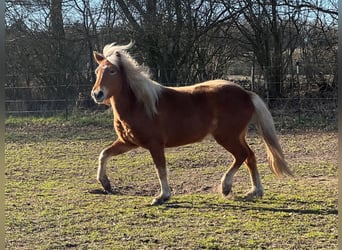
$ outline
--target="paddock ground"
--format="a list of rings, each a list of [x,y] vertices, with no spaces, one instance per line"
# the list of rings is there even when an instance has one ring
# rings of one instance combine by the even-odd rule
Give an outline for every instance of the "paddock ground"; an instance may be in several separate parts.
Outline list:
[[[264,144],[258,134],[252,131],[248,137],[248,142],[256,154],[265,192],[263,199],[250,201],[243,198],[250,186],[247,168],[243,165],[234,180],[233,195],[224,199],[217,191],[220,178],[233,158],[209,137],[200,143],[167,149],[166,153],[173,196],[169,202],[159,207],[148,206],[153,196],[158,193],[159,186],[151,158],[145,150],[138,149],[117,157],[108,163],[108,175],[116,191],[116,195],[104,195],[97,191],[100,187],[96,180],[97,159],[100,151],[116,138],[109,121],[73,119],[67,121],[55,118],[27,119],[13,119],[6,120],[5,149],[5,189],[6,207],[5,211],[6,249],[337,249],[337,198],[338,194],[337,179],[337,132],[309,131],[282,131],[279,135],[280,141],[295,178],[277,179],[268,168]]]

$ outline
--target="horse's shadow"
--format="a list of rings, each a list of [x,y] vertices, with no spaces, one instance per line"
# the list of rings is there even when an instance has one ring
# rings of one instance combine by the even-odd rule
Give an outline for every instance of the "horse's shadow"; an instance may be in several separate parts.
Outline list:
[[[274,201],[269,200],[265,199],[259,200],[251,200],[246,198],[234,196],[233,200],[237,202],[235,203],[229,202],[225,203],[219,202],[220,203],[215,203],[209,200],[207,201],[198,201],[194,202],[190,201],[182,201],[172,200],[160,206],[166,209],[199,209],[211,211],[234,210],[236,209],[245,211],[276,212],[282,212],[286,213],[291,214],[332,215],[337,215],[339,210],[330,208],[322,209],[312,209],[317,202],[305,201],[296,201],[290,200],[278,201],[279,205],[278,207],[270,207],[271,204],[274,204]],[[91,194],[104,195],[126,195],[118,189],[112,190],[112,193],[108,193],[102,189],[94,189],[94,190],[87,191]],[[290,208],[300,205],[305,208]],[[285,204],[286,203],[288,207],[281,207],[281,204]],[[138,195],[139,196],[150,196],[148,195]],[[304,207],[308,207],[307,209]]]
[[[89,190],[88,193],[98,195],[108,195],[112,194],[117,195],[123,195],[123,193],[117,190],[112,190],[112,192],[110,193],[107,192],[103,189],[92,189],[94,190]]]
[[[262,203],[261,202],[257,202],[242,198],[238,198],[239,202],[237,204],[227,203],[221,203],[203,202],[195,203],[185,202],[171,201],[167,203],[162,205],[166,209],[193,208],[208,210],[212,211],[233,210],[251,211],[266,212],[282,212],[290,214],[299,214],[303,215],[307,214],[316,215],[338,215],[338,210],[329,208],[325,209],[297,208],[290,208],[295,206],[299,204],[296,202],[292,202],[286,207],[280,207],[282,206],[274,207],[270,207],[266,205],[266,202]],[[314,202],[299,202],[306,207],[313,207]]]

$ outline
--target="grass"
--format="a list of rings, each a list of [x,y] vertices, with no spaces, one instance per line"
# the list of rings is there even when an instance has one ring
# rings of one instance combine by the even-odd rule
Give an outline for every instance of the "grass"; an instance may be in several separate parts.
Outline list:
[[[166,150],[173,196],[169,202],[159,207],[148,206],[154,196],[159,192],[159,186],[151,158],[147,152],[141,149],[129,152],[110,161],[108,165],[108,175],[119,194],[114,195],[102,195],[91,192],[101,187],[95,180],[98,153],[115,139],[110,114],[80,119],[74,117],[66,121],[61,118],[10,118],[6,120],[5,179],[6,215],[6,249],[13,249],[337,249],[337,136],[335,132],[316,132],[284,133],[280,135],[281,143],[297,178],[276,179],[268,168],[264,147],[259,136],[253,133],[249,136],[249,141],[257,156],[265,192],[264,199],[251,201],[242,198],[250,187],[248,174],[244,166],[236,175],[233,188],[234,197],[229,199],[221,197],[215,189],[232,158],[210,138],[201,143]]]

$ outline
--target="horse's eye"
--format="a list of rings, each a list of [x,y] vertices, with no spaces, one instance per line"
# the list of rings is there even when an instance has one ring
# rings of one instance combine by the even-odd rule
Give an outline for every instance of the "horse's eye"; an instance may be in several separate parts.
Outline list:
[[[113,69],[110,69],[109,72],[111,75],[115,74],[117,72]]]

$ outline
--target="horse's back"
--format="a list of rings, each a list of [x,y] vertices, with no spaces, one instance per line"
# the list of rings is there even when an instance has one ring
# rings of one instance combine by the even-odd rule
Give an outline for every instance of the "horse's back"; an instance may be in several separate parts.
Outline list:
[[[251,115],[254,111],[254,107],[249,92],[244,89],[239,85],[229,81],[223,80],[212,80],[186,87],[173,88],[177,91],[187,93],[192,96],[189,99],[197,100],[197,102],[202,102],[205,106],[209,105],[213,112],[218,115],[227,116],[235,116],[237,115],[242,116],[245,112],[247,116]],[[203,105],[199,105],[199,106],[203,108]]]
[[[239,133],[244,130],[252,116],[254,111],[252,102],[251,102],[249,93],[236,84],[222,80],[214,80],[186,87],[166,88],[160,100],[160,106],[159,114],[164,128],[168,146],[176,146],[202,140],[207,135],[211,133],[216,133],[222,130],[229,134],[230,132]]]

